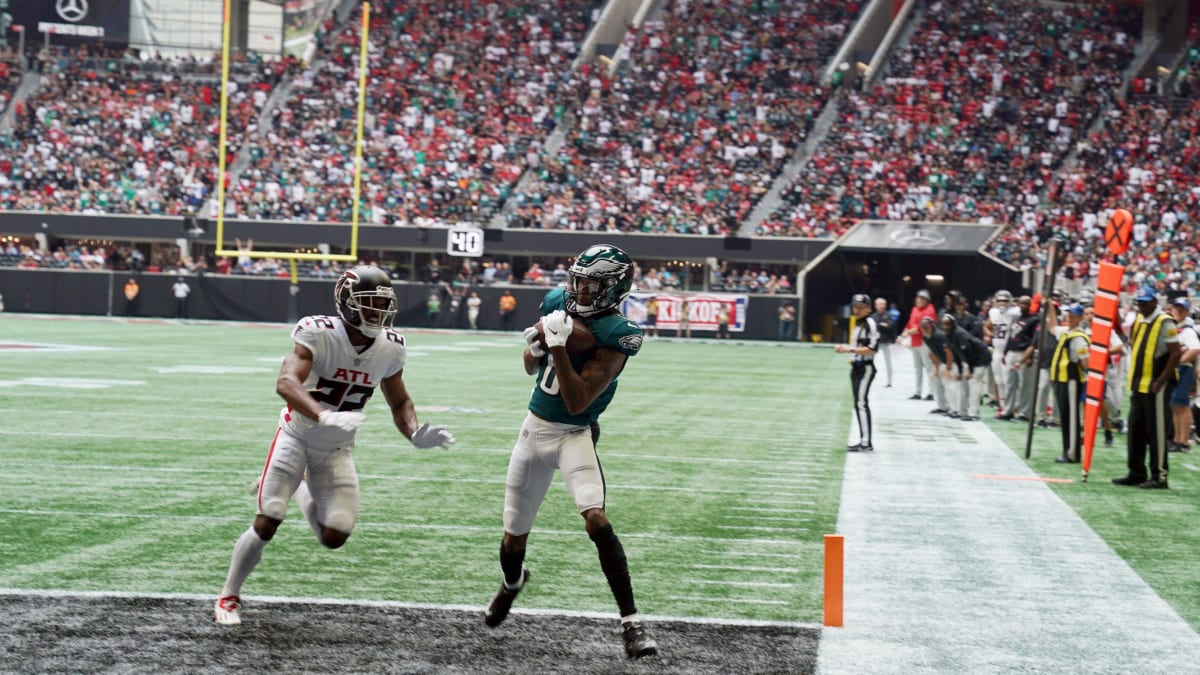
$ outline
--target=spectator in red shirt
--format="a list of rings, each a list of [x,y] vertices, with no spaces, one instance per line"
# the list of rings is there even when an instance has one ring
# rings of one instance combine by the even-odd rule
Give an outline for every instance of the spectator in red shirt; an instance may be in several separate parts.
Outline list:
[[[928,350],[924,348],[920,329],[921,319],[926,318],[936,321],[936,310],[931,301],[931,296],[928,290],[922,289],[917,292],[914,306],[911,310],[903,334],[909,337],[912,356],[916,373],[915,393],[909,399],[916,400],[933,400],[933,389],[941,385],[932,377],[934,370],[934,366]],[[927,377],[929,381],[929,392],[923,396],[922,389]]]

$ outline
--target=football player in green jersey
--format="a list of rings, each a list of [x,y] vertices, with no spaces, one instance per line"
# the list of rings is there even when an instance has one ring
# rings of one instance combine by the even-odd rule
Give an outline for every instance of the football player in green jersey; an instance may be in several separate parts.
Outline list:
[[[638,618],[626,556],[605,512],[605,485],[595,445],[599,435],[598,418],[614,397],[618,378],[628,358],[637,354],[644,340],[640,326],[620,313],[620,304],[632,290],[633,263],[627,254],[613,245],[595,245],[580,254],[570,269],[566,287],[550,290],[541,302],[541,333],[536,326],[526,329],[527,348],[523,355],[526,372],[537,376],[528,411],[511,455],[507,475],[500,560],[504,581],[485,611],[485,624],[495,627],[505,620],[514,600],[531,575],[523,564],[528,536],[556,469],[560,471],[598,552],[600,563],[619,608],[624,646],[629,659],[655,654],[658,647]],[[569,353],[566,344],[576,323],[583,323],[596,338],[594,346],[580,353]]]

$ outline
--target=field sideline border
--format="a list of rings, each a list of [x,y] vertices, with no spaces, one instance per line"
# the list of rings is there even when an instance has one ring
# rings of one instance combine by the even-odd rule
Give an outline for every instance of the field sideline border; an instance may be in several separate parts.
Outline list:
[[[394,608],[447,611],[482,614],[484,605],[447,605],[378,600],[357,600],[332,598],[248,595],[244,597],[253,603],[272,604],[306,604],[351,607]],[[216,598],[216,594],[176,593],[151,593],[112,591],[78,591],[62,589],[26,589],[0,588],[0,596],[21,597],[100,599],[108,598],[200,601],[206,609]],[[727,618],[684,617],[649,614],[640,614],[646,621],[704,625],[730,625],[735,626],[822,629],[819,623],[801,622],[771,621]],[[514,608],[511,613],[535,616],[580,618],[607,620],[616,618],[616,613],[532,608]]]

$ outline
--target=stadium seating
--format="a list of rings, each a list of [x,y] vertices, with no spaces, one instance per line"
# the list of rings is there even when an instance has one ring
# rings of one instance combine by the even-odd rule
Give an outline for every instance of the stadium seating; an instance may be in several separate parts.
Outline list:
[[[6,111],[9,103],[12,98],[21,79],[22,72],[19,60],[15,52],[8,48],[0,49],[0,116]]]
[[[364,140],[362,222],[431,225],[488,218],[524,170],[527,150],[541,143],[558,122],[558,99],[574,77],[570,67],[597,3],[589,0],[501,5],[462,0],[413,2],[375,2],[371,24],[370,79],[367,108],[370,114]],[[251,167],[232,191],[239,215],[254,218],[350,222],[352,215],[353,170],[360,20],[352,17],[334,36],[325,40],[324,65],[293,84],[291,99],[278,111],[265,135],[253,141]]]
[[[715,2],[674,1],[659,21],[647,22],[640,32],[629,37],[630,56],[619,76],[611,80],[592,69],[583,72],[574,91],[575,120],[566,142],[556,154],[545,157],[535,179],[516,195],[510,226],[555,229],[721,234],[734,232],[808,133],[829,92],[818,84],[819,72],[831,58],[858,12],[858,3],[819,3],[792,1],[751,4],[722,0]]]
[[[201,206],[215,184],[217,123],[219,119],[219,62],[175,58],[141,60],[124,51],[96,52],[95,48],[81,47],[74,49],[52,49],[38,54],[42,86],[24,102],[24,112],[16,118],[11,143],[0,148],[0,167],[11,183],[0,194],[0,208],[57,212],[169,214],[191,213]],[[230,155],[235,153],[245,132],[250,129],[279,73],[255,60],[241,55],[231,63],[231,91],[228,126]]]
[[[1135,213],[1135,243],[1128,257],[1132,278],[1195,288],[1200,260],[1192,224],[1200,220],[1199,158],[1191,140],[1200,124],[1200,105],[1190,93],[1190,71],[1200,59],[1194,46],[1175,85],[1162,90],[1152,76],[1132,79],[1128,102],[1116,101],[1142,30],[1138,3],[1037,3],[971,0],[926,5],[912,35],[894,48],[879,82],[867,92],[822,88],[817,79],[859,14],[859,3],[671,1],[627,39],[628,59],[611,80],[594,65],[571,69],[579,45],[602,3],[592,0],[510,3],[374,1],[362,222],[427,226],[492,218],[505,205],[509,227],[725,235],[737,232],[831,101],[838,111],[833,127],[756,233],[766,237],[836,237],[862,217],[999,223],[1005,226],[990,252],[1020,267],[1038,263],[1050,236],[1064,237],[1075,278],[1088,278],[1106,255],[1100,231],[1113,207]],[[9,143],[0,147],[0,208],[65,212],[179,214],[195,210],[211,196],[215,167],[217,60],[145,59],[83,47],[42,52],[34,66],[43,84],[22,106]],[[229,158],[244,150],[249,164],[229,190],[230,217],[350,221],[359,24],[353,15],[339,27],[327,20],[317,67],[244,57],[234,59]],[[87,266],[78,252],[4,252],[0,265]],[[20,79],[12,53],[0,53],[0,110]],[[769,285],[769,275],[727,272],[718,282],[743,291]],[[259,130],[256,122],[270,94],[282,83],[292,92]],[[278,261],[254,261],[250,273],[281,273]],[[563,131],[563,143],[553,152],[546,149],[554,131]],[[301,274],[328,274],[316,265]]]
[[[1012,222],[1038,203],[1039,193],[1121,82],[1140,31],[1139,7],[1116,11],[1109,6],[1089,3],[1045,5],[1012,1],[968,1],[932,4],[910,40],[893,50],[883,80],[867,93],[846,93],[838,98],[839,120],[799,177],[784,190],[784,203],[757,231],[762,235],[797,236],[837,236],[860,218]]]

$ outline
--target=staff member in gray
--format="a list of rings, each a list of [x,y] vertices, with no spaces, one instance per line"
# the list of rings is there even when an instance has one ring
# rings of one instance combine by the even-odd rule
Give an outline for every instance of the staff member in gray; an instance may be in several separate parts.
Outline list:
[[[886,380],[885,387],[891,388],[893,371],[892,362],[892,346],[896,338],[896,323],[888,313],[888,301],[882,297],[877,297],[874,301],[875,310],[869,317],[875,321],[880,334],[880,347],[879,351],[883,358],[886,374]]]
[[[856,294],[852,296],[851,311],[857,322],[848,344],[840,344],[835,347],[836,353],[848,353],[853,355],[851,361],[851,384],[860,434],[860,443],[847,446],[849,452],[868,452],[874,450],[871,435],[871,416],[868,399],[870,387],[876,373],[873,359],[878,349],[880,337],[877,324],[871,316],[870,297],[865,294]]]

